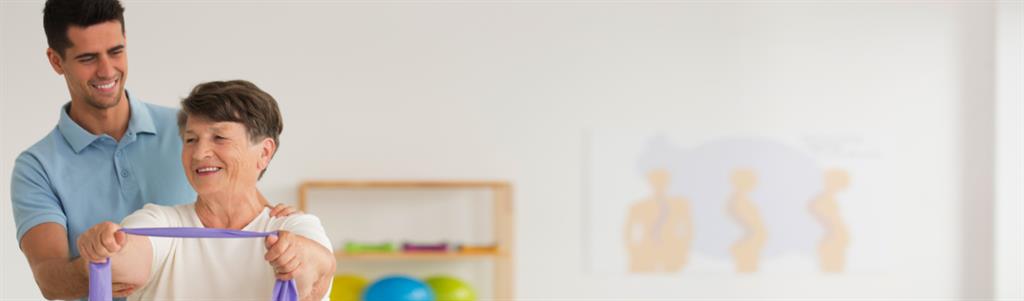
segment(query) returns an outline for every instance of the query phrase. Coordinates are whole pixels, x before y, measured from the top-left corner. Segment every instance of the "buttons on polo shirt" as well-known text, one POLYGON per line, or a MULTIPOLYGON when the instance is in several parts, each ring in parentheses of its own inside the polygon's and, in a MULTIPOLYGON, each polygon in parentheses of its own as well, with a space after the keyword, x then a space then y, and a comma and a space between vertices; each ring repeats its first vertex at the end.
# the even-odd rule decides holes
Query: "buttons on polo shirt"
POLYGON ((121 176, 124 177, 128 177, 129 175, 129 173, 127 169, 122 169, 121 172, 121 176))

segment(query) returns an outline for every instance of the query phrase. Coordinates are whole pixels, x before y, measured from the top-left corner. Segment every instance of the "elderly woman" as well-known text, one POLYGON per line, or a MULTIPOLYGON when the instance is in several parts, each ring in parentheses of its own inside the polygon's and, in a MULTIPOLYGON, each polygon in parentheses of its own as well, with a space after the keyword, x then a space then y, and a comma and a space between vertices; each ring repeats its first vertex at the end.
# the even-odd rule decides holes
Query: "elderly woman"
POLYGON ((120 225, 108 222, 98 224, 81 235, 78 241, 78 248, 82 257, 92 262, 102 262, 110 257, 113 282, 138 288, 129 300, 270 300, 275 279, 294 279, 301 300, 326 300, 335 265, 329 241, 318 218, 305 213, 275 218, 269 215, 268 201, 255 186, 266 170, 279 144, 278 138, 283 126, 276 102, 272 97, 248 81, 236 81, 200 83, 183 101, 178 123, 183 142, 182 161, 187 179, 198 194, 195 204, 173 206, 148 205, 125 218, 120 225), (149 237, 129 235, 117 231, 122 228, 167 227, 203 227, 265 232, 279 231, 278 235, 264 239, 205 239, 149 237))

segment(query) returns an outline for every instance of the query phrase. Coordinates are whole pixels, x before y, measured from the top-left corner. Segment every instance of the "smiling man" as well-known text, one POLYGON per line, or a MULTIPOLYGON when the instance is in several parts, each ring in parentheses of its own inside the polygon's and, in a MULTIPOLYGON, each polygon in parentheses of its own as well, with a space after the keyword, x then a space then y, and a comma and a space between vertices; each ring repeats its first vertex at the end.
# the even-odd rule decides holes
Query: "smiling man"
MULTIPOLYGON (((71 100, 60 109, 56 128, 17 157, 12 177, 11 196, 19 243, 42 293, 46 299, 72 299, 87 295, 87 275, 81 272, 86 261, 80 259, 76 245, 79 235, 95 224, 105 221, 118 221, 148 203, 171 205, 191 203, 196 195, 181 172, 180 153, 182 148, 176 125, 176 110, 144 103, 135 99, 125 90, 128 74, 128 52, 122 5, 116 0, 50 0, 45 4, 43 21, 48 43, 46 56, 54 71, 64 77, 71 100)), ((134 290, 135 286, 115 283, 115 296, 126 296, 134 290)))
MULTIPOLYGON (((116 0, 48 0, 43 11, 44 27, 48 43, 46 56, 55 73, 64 77, 71 100, 60 109, 57 126, 47 135, 17 157, 12 175, 11 198, 20 246, 30 265, 35 279, 44 297, 48 299, 70 299, 86 297, 89 281, 84 271, 85 261, 79 257, 78 236, 93 225, 108 221, 119 222, 129 214, 149 203, 169 206, 192 203, 197 196, 182 173, 181 147, 176 118, 177 110, 145 103, 136 99, 124 89, 128 78, 128 51, 122 5, 116 0)), ((114 295, 121 297, 131 294, 137 287, 124 283, 114 283, 114 295)), ((276 217, 290 214, 294 209, 279 205, 270 211, 276 217)))

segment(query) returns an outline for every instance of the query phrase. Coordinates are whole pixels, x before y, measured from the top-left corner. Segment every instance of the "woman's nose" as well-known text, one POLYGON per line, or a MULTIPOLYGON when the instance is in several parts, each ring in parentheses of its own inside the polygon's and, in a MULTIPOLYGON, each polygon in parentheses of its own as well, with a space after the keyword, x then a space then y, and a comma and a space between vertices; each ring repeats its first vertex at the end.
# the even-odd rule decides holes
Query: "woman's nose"
POLYGON ((200 140, 195 143, 195 148, 192 155, 194 159, 204 159, 210 157, 212 153, 212 149, 209 143, 200 140))

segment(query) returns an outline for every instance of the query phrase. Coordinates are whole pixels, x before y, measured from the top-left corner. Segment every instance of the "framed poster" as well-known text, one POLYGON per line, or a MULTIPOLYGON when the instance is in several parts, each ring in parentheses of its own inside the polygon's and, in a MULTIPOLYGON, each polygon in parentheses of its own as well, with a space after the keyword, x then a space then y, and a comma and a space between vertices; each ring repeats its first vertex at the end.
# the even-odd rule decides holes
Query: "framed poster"
POLYGON ((700 274, 736 275, 751 274, 843 274, 876 271, 887 266, 883 250, 888 238, 884 221, 888 218, 884 212, 884 196, 879 195, 888 181, 876 166, 884 163, 882 153, 873 142, 858 134, 796 134, 784 132, 722 133, 670 131, 601 130, 588 133, 586 163, 587 265, 593 273, 655 275, 700 274))

